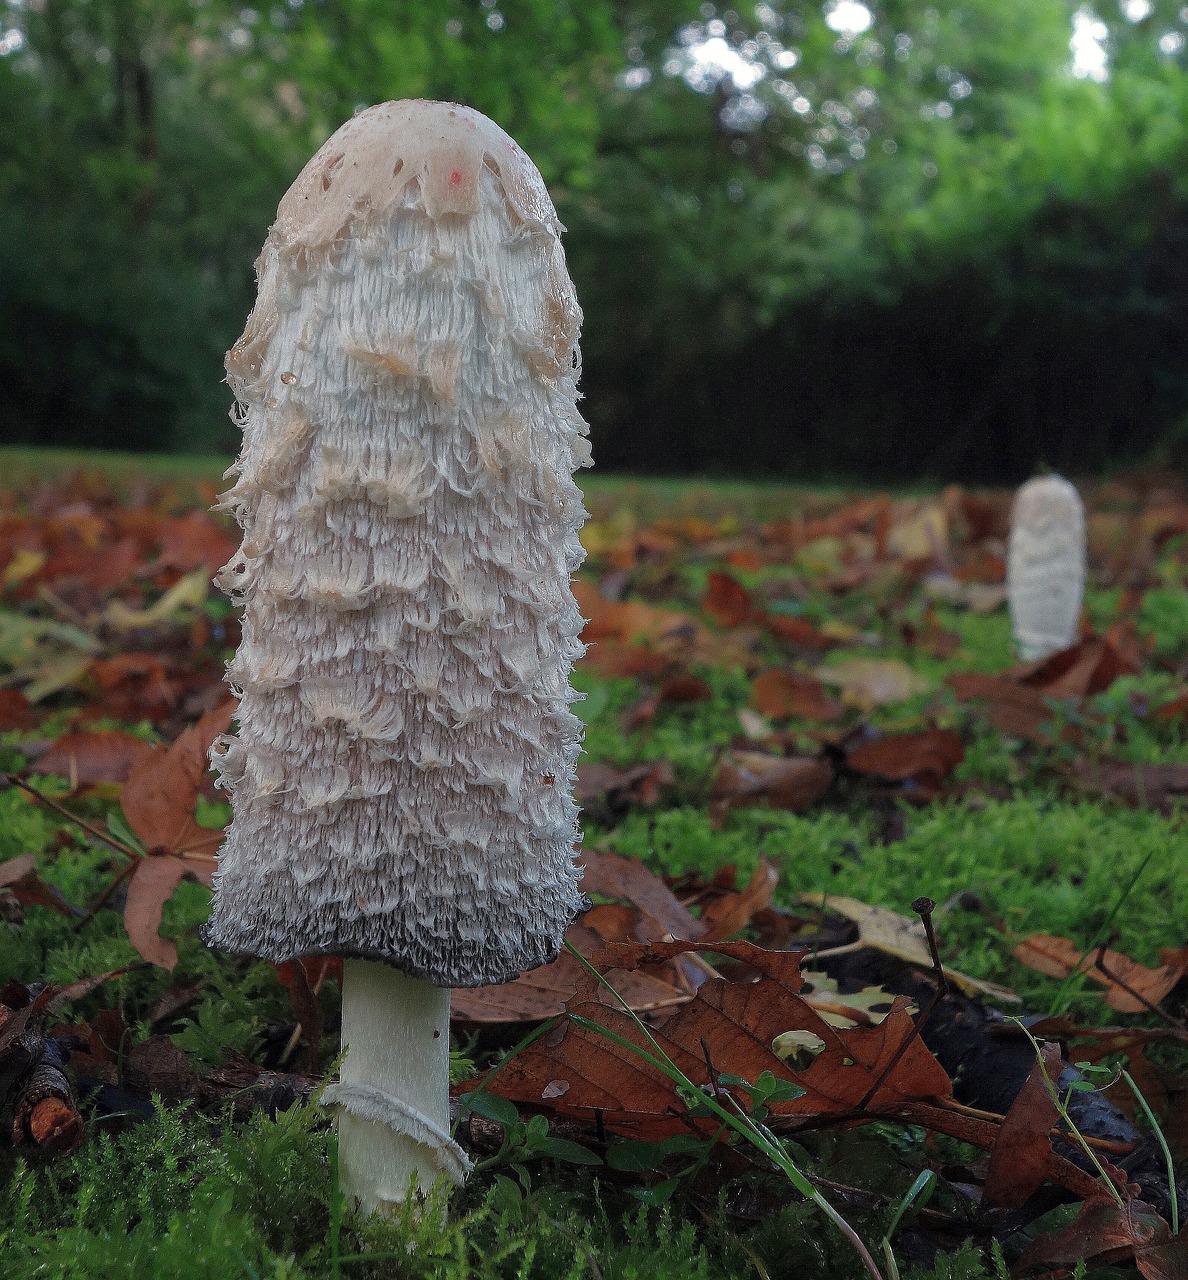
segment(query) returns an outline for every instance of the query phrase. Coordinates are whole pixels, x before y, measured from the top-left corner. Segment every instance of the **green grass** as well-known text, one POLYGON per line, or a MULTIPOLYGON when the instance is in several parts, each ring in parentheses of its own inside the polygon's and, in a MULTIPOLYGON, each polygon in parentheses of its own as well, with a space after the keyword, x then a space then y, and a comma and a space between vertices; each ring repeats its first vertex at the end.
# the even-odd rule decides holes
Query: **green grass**
MULTIPOLYGON (((1188 899, 1181 890, 1188 840, 1183 811, 1167 816, 1088 797, 1070 782, 1068 752, 1007 739, 945 691, 945 676, 959 670, 1001 671, 1012 660, 1006 611, 982 615, 941 607, 937 619, 961 640, 957 654, 939 660, 903 643, 898 624, 923 617, 919 599, 902 609, 890 580, 837 597, 820 589, 819 567, 804 564, 810 598, 787 602, 807 618, 848 622, 863 638, 823 662, 859 656, 901 659, 930 682, 929 692, 868 715, 851 708, 841 727, 919 728, 930 722, 962 731, 967 754, 955 777, 967 794, 922 807, 903 805, 903 839, 880 841, 881 807, 853 782, 838 783, 825 802, 802 815, 749 807, 712 823, 707 804, 719 755, 743 732, 740 714, 750 708, 750 675, 726 662, 696 668, 712 692, 706 701, 662 707, 646 727, 625 734, 622 716, 649 691, 637 681, 577 672, 588 759, 621 767, 655 759, 672 765, 674 782, 655 809, 634 809, 614 821, 597 809, 585 826, 588 844, 639 859, 662 874, 711 876, 730 865, 741 882, 765 856, 780 872, 777 903, 794 908, 800 893, 842 895, 905 912, 923 894, 943 904, 972 892, 985 909, 975 912, 954 905, 936 918, 944 960, 957 969, 1013 987, 1034 1012, 1066 1011, 1090 1026, 1112 1018, 1093 989, 1064 985, 1018 964, 1011 948, 1026 933, 1054 933, 1088 949, 1116 930, 1115 947, 1143 963, 1158 964, 1160 948, 1188 942, 1188 899)), ((159 1107, 141 1124, 93 1114, 89 1142, 75 1157, 50 1160, 0 1147, 0 1252, 5 1280, 39 1277, 228 1280, 232 1277, 412 1277, 502 1279, 724 1280, 744 1275, 839 1280, 860 1274, 852 1254, 810 1206, 772 1194, 772 1179, 755 1171, 679 1176, 689 1160, 664 1169, 678 1183, 668 1203, 645 1203, 658 1181, 551 1161, 538 1151, 492 1164, 446 1204, 383 1225, 356 1222, 334 1197, 334 1137, 322 1112, 308 1107, 239 1123, 189 1107, 159 1107)), ((167 906, 162 931, 178 941, 177 970, 138 969, 106 985, 72 1011, 79 1020, 119 1007, 134 1043, 150 1035, 149 1010, 170 987, 195 987, 194 1001, 161 1027, 201 1072, 234 1051, 253 1055, 293 1017, 270 965, 232 960, 208 950, 196 936, 210 897, 203 887, 185 883, 167 906)), ((1154 640, 1154 663, 1089 702, 1089 748, 1137 763, 1188 762, 1184 723, 1153 721, 1146 711, 1182 690, 1188 619, 1170 550, 1158 569, 1168 585, 1149 593, 1138 623, 1154 640)), ((19 926, 0 923, 0 979, 65 983, 137 960, 116 910, 103 910, 79 933, 70 918, 34 905, 19 926)), ((917 1132, 874 1128, 806 1137, 796 1148, 802 1166, 885 1197, 879 1208, 846 1210, 858 1232, 873 1244, 918 1170, 939 1158, 917 1132)), ((792 486, 669 482, 582 476, 594 517, 684 515, 749 522, 781 515, 822 495, 792 486)), ((0 860, 36 851, 45 880, 81 909, 110 876, 108 856, 16 790, 0 791, 0 860)), ((226 461, 0 449, 8 486, 19 489, 48 474, 95 469, 126 493, 141 476, 185 487, 219 479, 226 461)), ((903 1279, 989 1280, 999 1274, 991 1256, 966 1246, 923 1270, 903 1266, 903 1279)), ((676 565, 663 602, 693 612, 713 563, 692 550, 676 565)), ((1116 620, 1120 594, 1100 590, 1088 602, 1099 627, 1116 620)), ((100 824, 115 802, 110 788, 75 806, 100 824)), ((461 1045, 463 1061, 484 1062, 508 1040, 461 1045)), ((4 768, 21 768, 20 733, 0 738, 4 768)), ((780 572, 739 573, 756 591, 777 590, 780 572)), ((814 751, 809 725, 792 720, 781 726, 814 751)), ((774 645, 760 646, 763 665, 785 661, 774 645)), ((332 1017, 337 994, 331 982, 319 996, 332 1017)), ((46 722, 51 733, 66 727, 65 706, 46 722)), ((942 1194, 934 1207, 958 1211, 942 1194)))

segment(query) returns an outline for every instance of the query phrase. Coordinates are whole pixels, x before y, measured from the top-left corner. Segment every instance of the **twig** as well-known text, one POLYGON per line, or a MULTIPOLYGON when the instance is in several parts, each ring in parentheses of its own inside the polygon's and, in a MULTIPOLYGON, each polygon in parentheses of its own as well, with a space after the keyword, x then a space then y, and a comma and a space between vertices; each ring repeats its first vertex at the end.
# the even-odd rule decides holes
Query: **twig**
POLYGON ((72 812, 51 797, 46 795, 17 775, 5 772, 2 776, 7 783, 18 788, 66 819, 118 852, 134 859, 141 857, 140 853, 72 812))
POLYGON ((1159 1017, 1177 1029, 1185 1029, 1185 1023, 1169 1014, 1157 1004, 1151 1001, 1119 975, 1110 970, 1105 963, 1105 954, 1110 944, 1117 939, 1118 935, 1116 932, 1099 944, 1093 966, 1126 993, 1143 1005, 1147 1011, 1159 1017))
POLYGON ((932 914, 936 908, 936 901, 923 895, 912 903, 912 908, 921 918, 924 928, 937 981, 937 987, 926 1006, 913 1022, 909 1032, 896 1048, 891 1058, 874 1083, 867 1091, 858 1104, 859 1112, 866 1108, 895 1069, 912 1043, 919 1037, 939 1001, 949 994, 949 985, 944 973, 932 920, 932 914))
POLYGON ((73 927, 75 933, 80 932, 97 914, 110 899, 122 883, 133 873, 139 862, 137 857, 127 862, 97 899, 91 905, 73 927))

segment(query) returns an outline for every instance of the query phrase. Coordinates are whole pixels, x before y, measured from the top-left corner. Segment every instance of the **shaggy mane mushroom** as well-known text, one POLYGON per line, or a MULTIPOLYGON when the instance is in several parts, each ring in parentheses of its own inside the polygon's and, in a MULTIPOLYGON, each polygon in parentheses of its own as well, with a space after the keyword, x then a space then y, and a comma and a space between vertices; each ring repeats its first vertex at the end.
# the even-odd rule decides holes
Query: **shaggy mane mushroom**
POLYGON ((1075 486, 1058 475, 1034 477, 1019 489, 1012 507, 1007 570, 1008 602, 1016 648, 1024 660, 1038 660, 1070 647, 1076 638, 1083 598, 1086 570, 1086 540, 1084 506, 1075 486))
POLYGON ((370 1212, 405 1199, 414 1174, 423 1189, 441 1172, 461 1181, 469 1161, 448 1133, 449 988, 502 982, 553 959, 582 899, 572 850, 579 833, 571 787, 582 733, 569 680, 583 622, 568 584, 583 555, 577 532, 586 515, 572 472, 590 461, 585 425, 576 408, 578 305, 565 266, 556 214, 540 176, 523 151, 491 121, 461 105, 416 101, 379 104, 345 123, 309 162, 283 199, 258 264, 258 303, 226 361, 244 435, 234 484, 223 500, 243 529, 242 547, 218 580, 243 610, 243 639, 227 676, 239 698, 238 735, 219 740, 212 754, 233 806, 206 937, 210 945, 279 962, 303 955, 345 955, 342 1077, 323 1096, 338 1108, 342 1186, 370 1212))

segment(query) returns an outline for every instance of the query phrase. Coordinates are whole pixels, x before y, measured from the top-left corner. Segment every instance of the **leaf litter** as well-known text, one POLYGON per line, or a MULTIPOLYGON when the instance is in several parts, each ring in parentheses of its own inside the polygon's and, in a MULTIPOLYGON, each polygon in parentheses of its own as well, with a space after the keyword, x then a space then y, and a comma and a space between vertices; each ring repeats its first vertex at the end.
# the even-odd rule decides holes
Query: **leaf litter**
MULTIPOLYGON (((1014 1231, 1061 1195, 1082 1202, 1072 1225, 1037 1236, 1018 1256, 1018 1267, 1065 1275, 1078 1261, 1131 1262, 1144 1277, 1188 1275, 1183 1239, 1171 1237, 1168 1182, 1123 1090, 1092 1091, 1084 1072, 1125 1057, 1175 1139, 1188 1131, 1188 1089, 1157 1051, 1182 1042, 1186 940, 1170 938, 1160 967, 1145 966, 1098 940, 1006 935, 1001 921, 985 925, 1021 963, 1064 983, 1082 980, 1132 1026, 1110 1028, 1054 1016, 1034 1023, 1043 1057, 1030 1060, 995 1008, 1019 1003, 1013 992, 943 964, 924 922, 857 899, 814 893, 764 860, 742 886, 731 873, 667 881, 614 849, 615 822, 692 794, 719 826, 741 807, 802 813, 831 805, 978 800, 965 766, 974 736, 988 728, 1062 790, 1181 818, 1188 793, 1188 760, 1136 758, 1131 739, 1188 722, 1188 667, 1137 629, 1143 592, 1184 574, 1188 504, 1146 481, 1103 489, 1089 527, 1097 584, 1125 588, 1120 620, 1041 663, 1013 664, 967 652, 959 614, 1001 611, 1006 497, 948 489, 941 500, 810 499, 802 512, 743 528, 732 515, 640 520, 597 511, 582 536, 592 561, 576 588, 590 649, 580 668, 596 680, 633 681, 638 695, 617 714, 628 755, 581 762, 577 794, 610 837, 579 852, 591 905, 567 939, 617 993, 614 997, 572 953, 500 987, 454 993, 455 1022, 488 1035, 534 1023, 546 1031, 478 1084, 609 1159, 608 1137, 655 1145, 659 1156, 638 1166, 644 1185, 687 1137, 728 1177, 740 1156, 698 1106, 696 1093, 728 1096, 784 1136, 877 1123, 916 1126, 985 1153, 946 1184, 975 1207, 982 1240, 1004 1235, 994 1215, 1009 1211, 1014 1231), (664 724, 715 706, 714 670, 738 673, 748 691, 731 742, 720 738, 700 779, 662 754, 664 724), (1058 1080, 1114 1185, 1112 1193, 1082 1157, 1052 1098, 1058 1080), (1122 680, 1161 679, 1156 700, 1101 703, 1122 680), (659 1045, 694 1087, 687 1096, 642 1056, 659 1045)), ((0 907, 13 928, 29 909, 56 912, 84 934, 100 913, 119 911, 130 946, 157 971, 178 966, 178 938, 161 934, 167 905, 184 879, 209 884, 222 822, 205 768, 210 744, 233 715, 221 678, 238 623, 210 593, 209 578, 236 545, 222 520, 141 485, 130 502, 103 485, 75 478, 11 505, 0 534, 0 724, 18 756, 13 781, 108 859, 87 900, 73 900, 54 884, 54 850, 0 862, 0 907)), ((68 1154, 92 1125, 72 1081, 209 1105, 310 1097, 324 1056, 327 989, 342 973, 336 961, 300 960, 276 968, 294 1020, 278 1029, 277 1049, 254 1060, 231 1048, 201 1070, 159 1029, 129 1048, 122 1011, 106 1007, 71 1025, 51 1020, 129 971, 116 969, 65 987, 10 982, 0 990, 0 1093, 12 1114, 12 1141, 68 1154), (283 1071, 301 1039, 304 1075, 283 1071)), ((204 993, 188 976, 157 999, 151 1027, 174 1026, 204 993)))

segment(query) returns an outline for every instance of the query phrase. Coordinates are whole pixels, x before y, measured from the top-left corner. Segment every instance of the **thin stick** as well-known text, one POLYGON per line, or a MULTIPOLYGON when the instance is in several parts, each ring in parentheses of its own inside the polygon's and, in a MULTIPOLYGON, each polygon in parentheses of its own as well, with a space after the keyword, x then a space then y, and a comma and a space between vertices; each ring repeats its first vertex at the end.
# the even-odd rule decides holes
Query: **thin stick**
POLYGON ((99 840, 118 852, 134 859, 141 857, 140 853, 73 813, 51 797, 44 794, 16 774, 5 773, 1 775, 7 783, 20 789, 99 840))
POLYGON ((949 994, 949 985, 944 973, 932 920, 932 914, 936 908, 935 900, 922 896, 912 903, 912 908, 921 916, 937 981, 937 987, 927 1005, 912 1023, 910 1031, 900 1042, 886 1066, 858 1104, 859 1112, 866 1108, 895 1069, 912 1043, 919 1037, 939 1001, 949 994))
POLYGON ((1177 1029, 1182 1029, 1186 1026, 1183 1021, 1175 1018, 1134 988, 1119 975, 1113 972, 1107 967, 1104 957, 1110 943, 1116 940, 1119 935, 1115 932, 1110 938, 1102 942, 1098 947, 1094 965, 1103 975, 1118 986, 1127 994, 1138 1001, 1151 1013, 1159 1017, 1177 1029))
POLYGON ((73 926, 73 932, 78 933, 90 922, 110 899, 119 887, 132 873, 138 865, 138 858, 133 858, 121 869, 107 887, 73 926))

